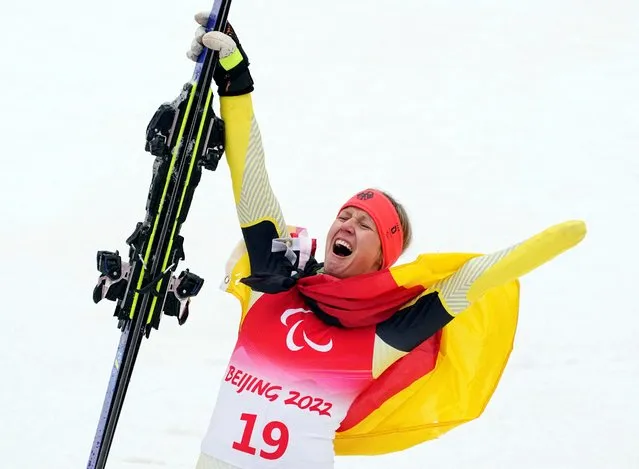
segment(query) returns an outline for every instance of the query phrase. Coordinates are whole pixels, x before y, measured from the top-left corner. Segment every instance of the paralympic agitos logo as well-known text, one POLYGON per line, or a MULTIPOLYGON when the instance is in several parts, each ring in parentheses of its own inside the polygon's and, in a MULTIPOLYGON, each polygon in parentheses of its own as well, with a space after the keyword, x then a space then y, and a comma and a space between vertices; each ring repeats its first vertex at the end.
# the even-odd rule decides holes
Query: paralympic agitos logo
MULTIPOLYGON (((293 352, 302 350, 306 346, 318 352, 327 353, 332 349, 333 345, 332 338, 326 344, 319 344, 315 342, 307 336, 306 331, 303 330, 303 323, 305 318, 302 316, 297 319, 290 328, 286 337, 286 347, 293 352), (300 337, 296 332, 302 326, 302 333, 301 338, 303 342, 301 345, 299 341, 300 337)), ((281 321, 284 326, 289 326, 289 318, 299 314, 308 314, 313 312, 302 308, 286 309, 281 316, 281 321)))

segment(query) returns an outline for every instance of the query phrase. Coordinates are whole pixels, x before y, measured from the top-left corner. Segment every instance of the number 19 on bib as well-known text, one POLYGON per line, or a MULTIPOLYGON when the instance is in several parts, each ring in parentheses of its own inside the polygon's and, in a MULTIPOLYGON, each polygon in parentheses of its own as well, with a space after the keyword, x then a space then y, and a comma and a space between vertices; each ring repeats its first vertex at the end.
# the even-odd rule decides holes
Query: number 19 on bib
POLYGON ((235 441, 232 445, 233 449, 269 460, 276 460, 282 457, 285 453, 288 446, 289 438, 289 431, 286 425, 281 421, 259 422, 257 414, 242 413, 240 419, 245 422, 244 430, 240 441, 235 441))

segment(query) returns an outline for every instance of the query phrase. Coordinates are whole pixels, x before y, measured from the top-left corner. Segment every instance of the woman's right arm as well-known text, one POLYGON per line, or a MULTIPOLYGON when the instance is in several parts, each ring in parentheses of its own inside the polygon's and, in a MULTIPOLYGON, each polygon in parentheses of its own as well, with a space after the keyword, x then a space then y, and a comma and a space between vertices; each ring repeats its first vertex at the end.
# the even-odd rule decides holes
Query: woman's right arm
POLYGON ((226 140, 225 147, 226 157, 230 170, 237 213, 249 256, 252 273, 266 270, 271 251, 273 239, 287 236, 287 230, 282 211, 270 184, 265 164, 264 152, 259 129, 253 110, 251 93, 237 96, 224 96, 220 97, 221 116, 225 123, 226 140))
POLYGON ((195 20, 201 25, 187 55, 196 61, 204 46, 219 53, 219 62, 214 73, 214 78, 218 88, 217 93, 220 98, 221 117, 225 124, 225 152, 231 175, 236 209, 253 273, 269 271, 273 239, 286 237, 288 233, 281 209, 271 187, 266 169, 264 154, 260 132, 254 113, 252 102, 253 81, 248 68, 249 62, 232 27, 228 24, 223 33, 214 31, 205 33, 204 26, 208 19, 208 14, 204 12, 196 15, 195 20))

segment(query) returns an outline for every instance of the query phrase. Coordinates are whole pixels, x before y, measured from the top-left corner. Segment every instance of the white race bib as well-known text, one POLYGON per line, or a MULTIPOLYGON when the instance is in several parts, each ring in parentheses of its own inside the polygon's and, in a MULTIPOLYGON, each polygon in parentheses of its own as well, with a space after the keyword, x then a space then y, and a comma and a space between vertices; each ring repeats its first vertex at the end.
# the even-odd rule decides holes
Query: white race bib
POLYGON ((231 364, 221 385, 215 410, 202 445, 202 452, 243 469, 260 468, 297 469, 332 469, 334 460, 333 438, 340 422, 345 415, 346 407, 327 396, 320 390, 309 390, 312 386, 305 382, 303 386, 289 385, 262 376, 258 373, 243 369, 231 364))

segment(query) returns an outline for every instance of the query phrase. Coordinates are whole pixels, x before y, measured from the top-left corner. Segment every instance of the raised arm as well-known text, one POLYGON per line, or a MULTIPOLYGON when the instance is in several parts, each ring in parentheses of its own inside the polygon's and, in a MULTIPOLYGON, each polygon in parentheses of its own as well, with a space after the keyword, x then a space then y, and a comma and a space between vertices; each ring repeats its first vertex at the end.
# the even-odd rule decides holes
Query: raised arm
MULTIPOLYGON (((220 98, 221 116, 225 123, 225 152, 231 175, 235 203, 238 217, 251 263, 251 272, 267 271, 271 253, 273 239, 287 236, 287 229, 281 209, 271 187, 265 165, 264 153, 260 132, 253 110, 251 94, 253 90, 253 81, 248 69, 248 60, 233 29, 229 25, 224 32, 211 32, 204 34, 204 28, 199 29, 189 55, 192 59, 197 58, 203 46, 218 51, 220 59, 214 77, 220 98)), ((202 25, 206 24, 207 17, 204 13, 196 16, 196 20, 202 25)))

